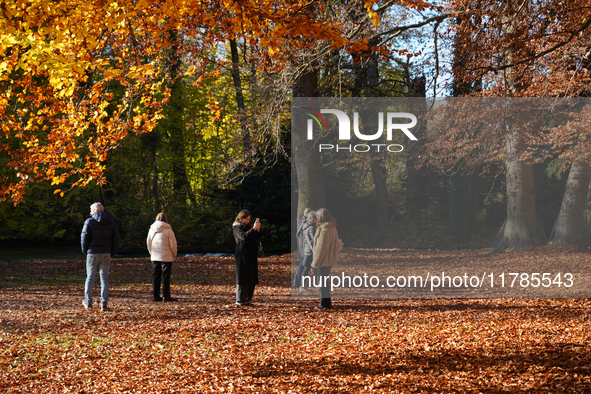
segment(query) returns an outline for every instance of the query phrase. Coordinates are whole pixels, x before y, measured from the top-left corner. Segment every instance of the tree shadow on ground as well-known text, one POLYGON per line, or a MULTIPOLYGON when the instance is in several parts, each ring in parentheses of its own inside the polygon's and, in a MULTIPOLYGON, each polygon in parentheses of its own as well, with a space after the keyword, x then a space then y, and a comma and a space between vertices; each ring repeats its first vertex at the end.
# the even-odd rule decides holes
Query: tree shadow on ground
MULTIPOLYGON (((588 348, 575 343, 561 343, 538 349, 524 348, 507 351, 501 348, 485 352, 481 350, 469 352, 460 350, 421 352, 386 351, 378 356, 368 357, 362 360, 336 359, 330 355, 314 361, 287 361, 283 359, 271 359, 250 367, 249 371, 254 377, 261 378, 295 375, 319 376, 328 379, 332 376, 340 376, 387 377, 393 375, 407 379, 411 384, 414 376, 421 376, 421 384, 412 388, 418 392, 462 392, 466 390, 485 393, 520 392, 532 393, 555 392, 559 387, 563 387, 565 392, 573 392, 582 393, 591 391, 591 376, 589 368, 591 361, 591 353, 588 348), (523 371, 531 371, 531 381, 522 380, 523 371), (498 380, 499 374, 503 375, 506 379, 498 380), (492 378, 496 374, 496 380, 492 378)), ((365 381, 361 381, 358 387, 360 391, 367 389, 365 381)), ((349 389, 355 386, 355 378, 349 382, 349 389)), ((389 387, 388 384, 378 385, 374 389, 389 387)))

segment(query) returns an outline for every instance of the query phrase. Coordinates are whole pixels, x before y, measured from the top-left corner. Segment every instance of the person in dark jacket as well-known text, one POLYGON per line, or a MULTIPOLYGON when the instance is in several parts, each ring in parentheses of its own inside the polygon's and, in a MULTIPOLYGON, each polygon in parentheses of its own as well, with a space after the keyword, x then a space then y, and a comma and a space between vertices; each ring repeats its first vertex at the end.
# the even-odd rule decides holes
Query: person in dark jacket
POLYGON ((301 279, 303 275, 307 275, 311 267, 313 259, 313 250, 314 238, 316 230, 315 221, 316 223, 315 212, 307 209, 308 211, 306 222, 302 225, 301 230, 302 238, 304 239, 304 243, 301 262, 296 272, 293 284, 301 290, 303 290, 301 279))
POLYGON ((82 303, 85 308, 91 308, 94 282, 97 272, 99 273, 101 284, 101 294, 100 307, 103 311, 108 309, 107 305, 109 294, 109 284, 108 279, 111 257, 113 257, 118 249, 120 244, 120 236, 115 222, 112 215, 104 211, 102 204, 97 202, 91 205, 90 210, 90 217, 85 221, 81 235, 81 243, 82 253, 87 256, 86 269, 87 267, 87 276, 85 286, 85 297, 82 303))
POLYGON ((233 234, 236 242, 235 255, 237 288, 236 291, 236 305, 241 306, 245 305, 250 306, 256 284, 258 284, 257 242, 261 237, 260 231, 261 225, 258 217, 253 225, 250 224, 250 212, 247 210, 242 210, 236 218, 233 224, 233 234))

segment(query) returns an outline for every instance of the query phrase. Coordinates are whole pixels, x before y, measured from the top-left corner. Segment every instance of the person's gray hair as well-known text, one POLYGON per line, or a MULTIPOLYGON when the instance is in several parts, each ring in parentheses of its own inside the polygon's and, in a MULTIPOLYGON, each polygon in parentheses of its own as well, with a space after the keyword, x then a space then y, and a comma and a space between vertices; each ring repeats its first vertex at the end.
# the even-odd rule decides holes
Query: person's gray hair
POLYGON ((311 210, 308 214, 306 219, 308 223, 312 223, 313 221, 316 217, 316 211, 311 210))
POLYGON ((104 209, 103 205, 99 202, 94 202, 90 207, 91 211, 96 212, 100 212, 104 211, 104 209))

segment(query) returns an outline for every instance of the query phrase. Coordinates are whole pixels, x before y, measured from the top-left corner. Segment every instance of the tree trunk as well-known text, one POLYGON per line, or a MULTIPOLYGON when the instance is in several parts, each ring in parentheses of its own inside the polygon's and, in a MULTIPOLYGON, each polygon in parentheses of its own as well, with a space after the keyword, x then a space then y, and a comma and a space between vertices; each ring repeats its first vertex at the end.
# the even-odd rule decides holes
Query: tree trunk
POLYGON ((244 148, 246 152, 250 152, 252 145, 250 131, 248 130, 247 117, 243 94, 241 83, 239 63, 240 62, 239 57, 236 40, 231 38, 230 43, 232 62, 232 74, 238 109, 242 135, 243 137, 244 148))
MULTIPOLYGON (((418 118, 418 123, 413 129, 413 134, 418 137, 418 141, 406 145, 405 148, 406 157, 405 162, 407 176, 406 179, 406 219, 412 219, 418 217, 422 209, 428 208, 428 182, 427 171, 425 168, 419 169, 416 167, 419 157, 423 154, 424 146, 425 126, 421 116, 417 116, 418 118)), ((409 85, 409 96, 414 97, 426 97, 426 82, 425 77, 417 77, 412 80, 409 85)), ((426 114, 427 109, 425 104, 417 104, 411 111, 418 115, 426 114)))
POLYGON ((536 216, 535 211, 535 192, 533 170, 533 165, 525 163, 521 161, 506 161, 507 171, 506 179, 507 185, 507 221, 504 235, 510 242, 509 247, 528 247, 535 243, 536 216))
POLYGON ((513 129, 509 133, 506 150, 507 151, 506 172, 507 196, 507 218, 490 249, 490 253, 498 253, 534 247, 546 243, 547 239, 543 228, 539 222, 535 210, 535 195, 533 165, 520 160, 519 155, 525 148, 525 142, 517 125, 509 125, 513 129))
MULTIPOLYGON (((387 188, 387 169, 384 163, 384 151, 374 153, 370 165, 374 185, 376 208, 376 214, 377 216, 372 237, 372 244, 379 244, 387 234, 389 218, 389 212, 387 188)), ((370 97, 375 96, 375 89, 379 84, 379 70, 377 60, 375 54, 370 51, 364 51, 359 55, 354 55, 357 60, 354 67, 356 75, 352 92, 353 96, 361 96, 370 97)), ((363 119, 368 129, 375 130, 377 126, 375 122, 375 117, 369 109, 364 108, 359 110, 361 119, 363 119)), ((380 42, 376 39, 372 39, 369 44, 370 49, 380 42)), ((383 143, 383 136, 374 142, 378 144, 383 143)))
POLYGON ((173 82, 170 88, 170 99, 164 111, 169 137, 169 146, 172 153, 171 159, 173 178, 173 190, 176 202, 184 202, 188 198, 193 201, 194 200, 186 172, 185 164, 186 166, 184 147, 184 126, 183 83, 179 75, 181 64, 181 60, 178 53, 178 32, 171 30, 169 32, 172 45, 169 63, 170 75, 173 82))
POLYGON ((584 164, 573 164, 570 170, 560 212, 556 221, 549 241, 579 248, 584 247, 586 243, 583 234, 583 226, 584 212, 591 176, 591 167, 584 164))
MULTIPOLYGON (((317 140, 307 140, 307 127, 306 118, 299 116, 292 116, 292 156, 295 163, 297 178, 297 189, 298 199, 297 218, 303 217, 304 208, 318 209, 324 207, 324 186, 317 140)), ((318 75, 316 70, 312 70, 302 75, 297 81, 294 87, 294 98, 303 97, 317 97, 317 81, 318 75)), ((297 111, 296 107, 293 111, 297 111)))
MULTIPOLYGON (((473 186, 475 174, 472 170, 466 174, 462 173, 467 169, 462 167, 465 165, 461 162, 456 168, 457 173, 451 176, 450 181, 449 208, 449 214, 447 228, 450 233, 455 239, 458 244, 467 239, 473 228, 475 215, 474 212, 474 188, 473 186)), ((473 54, 466 49, 465 37, 457 33, 454 38, 454 46, 452 71, 453 75, 452 96, 457 97, 468 95, 481 90, 481 84, 480 79, 468 82, 463 79, 462 75, 465 71, 466 58, 469 58, 473 54)), ((474 15, 474 25, 480 26, 480 18, 474 15)), ((461 24, 462 18, 458 17, 455 21, 457 25, 461 24)))
POLYGON ((371 161, 371 171, 375 187, 376 205, 376 213, 377 217, 372 238, 372 243, 377 244, 384 239, 387 234, 389 219, 389 213, 387 189, 387 170, 383 163, 383 158, 377 158, 371 161))
MULTIPOLYGON (((389 215, 388 193, 387 184, 387 168, 384 163, 384 158, 385 152, 377 152, 377 156, 372 159, 371 165, 372 177, 374 182, 374 186, 376 202, 376 211, 377 217, 372 238, 372 242, 376 244, 380 243, 386 236, 388 231, 389 215)), ((376 87, 379 83, 379 72, 377 60, 372 53, 370 60, 366 67, 364 80, 371 93, 371 89, 376 87)), ((377 39, 370 41, 370 48, 378 44, 377 39)), ((382 136, 376 143, 383 143, 383 136, 382 136)))
POLYGON ((152 158, 153 170, 152 189, 152 193, 154 204, 154 208, 156 213, 161 212, 160 203, 158 189, 158 168, 156 160, 156 148, 154 145, 152 148, 152 158))

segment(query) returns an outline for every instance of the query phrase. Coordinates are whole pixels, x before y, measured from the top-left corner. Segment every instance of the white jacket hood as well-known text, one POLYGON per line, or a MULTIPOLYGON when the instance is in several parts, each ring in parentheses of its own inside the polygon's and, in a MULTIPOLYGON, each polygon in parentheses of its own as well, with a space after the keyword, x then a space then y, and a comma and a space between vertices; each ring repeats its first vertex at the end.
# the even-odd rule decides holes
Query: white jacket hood
POLYGON ((156 221, 151 225, 150 229, 154 232, 156 233, 161 232, 167 229, 172 229, 170 225, 168 223, 161 221, 156 221))

